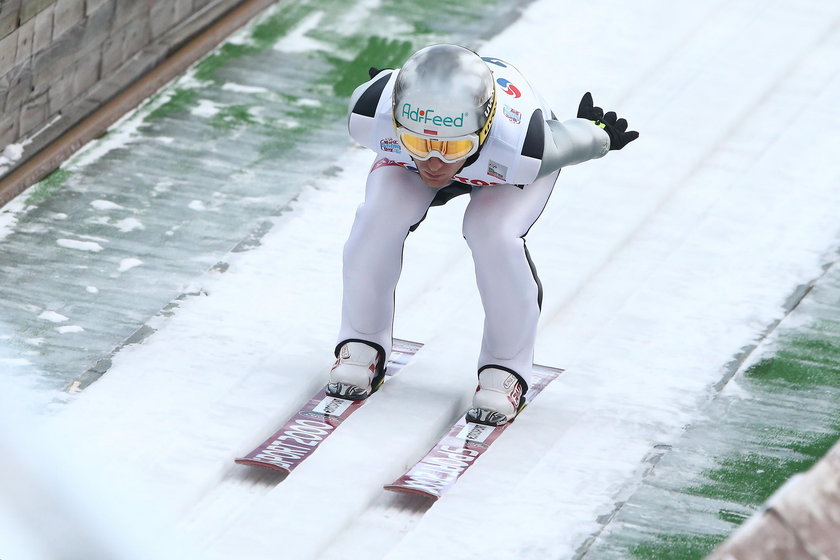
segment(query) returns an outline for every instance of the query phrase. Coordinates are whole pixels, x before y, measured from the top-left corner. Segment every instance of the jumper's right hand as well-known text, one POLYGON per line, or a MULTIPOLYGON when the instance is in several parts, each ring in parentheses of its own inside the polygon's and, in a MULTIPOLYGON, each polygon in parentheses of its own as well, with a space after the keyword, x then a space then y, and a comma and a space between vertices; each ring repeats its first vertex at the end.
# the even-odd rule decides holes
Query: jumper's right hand
POLYGON ((618 118, 616 113, 611 111, 604 114, 603 109, 594 105, 592 94, 588 92, 583 96, 578 109, 577 117, 589 120, 606 131, 610 139, 610 150, 620 150, 630 142, 639 137, 638 131, 627 131, 628 124, 625 118, 618 118))

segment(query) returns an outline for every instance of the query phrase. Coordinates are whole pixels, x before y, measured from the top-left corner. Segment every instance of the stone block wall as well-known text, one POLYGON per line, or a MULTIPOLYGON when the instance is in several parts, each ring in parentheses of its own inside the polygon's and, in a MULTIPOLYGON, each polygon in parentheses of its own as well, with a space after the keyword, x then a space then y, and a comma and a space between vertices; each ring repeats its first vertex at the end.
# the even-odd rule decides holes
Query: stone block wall
POLYGON ((0 179, 23 160, 35 153, 158 64, 197 33, 244 0, 0 0, 0 164, 0 179))

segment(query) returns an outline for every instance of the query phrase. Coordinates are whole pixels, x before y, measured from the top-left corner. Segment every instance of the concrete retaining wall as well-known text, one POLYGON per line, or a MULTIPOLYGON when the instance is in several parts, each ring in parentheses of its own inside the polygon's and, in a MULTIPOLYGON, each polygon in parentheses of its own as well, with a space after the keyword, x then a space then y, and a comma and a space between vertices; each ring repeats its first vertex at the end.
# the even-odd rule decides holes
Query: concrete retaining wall
POLYGON ((0 165, 0 178, 153 68, 194 35, 244 0, 0 0, 0 165))

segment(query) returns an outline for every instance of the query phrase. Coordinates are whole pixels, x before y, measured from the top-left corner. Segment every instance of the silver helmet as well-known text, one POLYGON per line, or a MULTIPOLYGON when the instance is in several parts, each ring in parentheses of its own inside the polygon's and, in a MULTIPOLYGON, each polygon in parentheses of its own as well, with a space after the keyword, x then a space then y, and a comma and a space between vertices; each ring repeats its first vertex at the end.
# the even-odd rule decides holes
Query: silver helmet
POLYGON ((419 50, 408 59, 399 71, 394 88, 393 99, 394 120, 400 125, 414 132, 439 138, 456 137, 477 132, 482 144, 489 130, 495 108, 495 91, 493 75, 486 63, 474 52, 463 47, 450 44, 437 44, 419 50))

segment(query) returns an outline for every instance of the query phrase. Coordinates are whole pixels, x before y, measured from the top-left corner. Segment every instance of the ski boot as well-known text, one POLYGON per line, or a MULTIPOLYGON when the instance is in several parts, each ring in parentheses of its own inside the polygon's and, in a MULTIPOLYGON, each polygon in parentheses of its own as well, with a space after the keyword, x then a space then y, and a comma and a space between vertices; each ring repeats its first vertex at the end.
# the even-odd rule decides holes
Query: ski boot
POLYGON ((378 389, 384 380, 385 367, 384 352, 382 348, 363 341, 355 340, 349 340, 339 344, 336 351, 336 361, 330 372, 330 376, 326 391, 328 395, 350 400, 363 400, 378 389))
POLYGON ((500 426, 512 420, 525 405, 525 400, 524 396, 528 386, 519 375, 509 370, 494 366, 486 366, 478 371, 479 385, 473 398, 472 408, 469 409, 466 415, 466 421, 493 426, 500 426))

